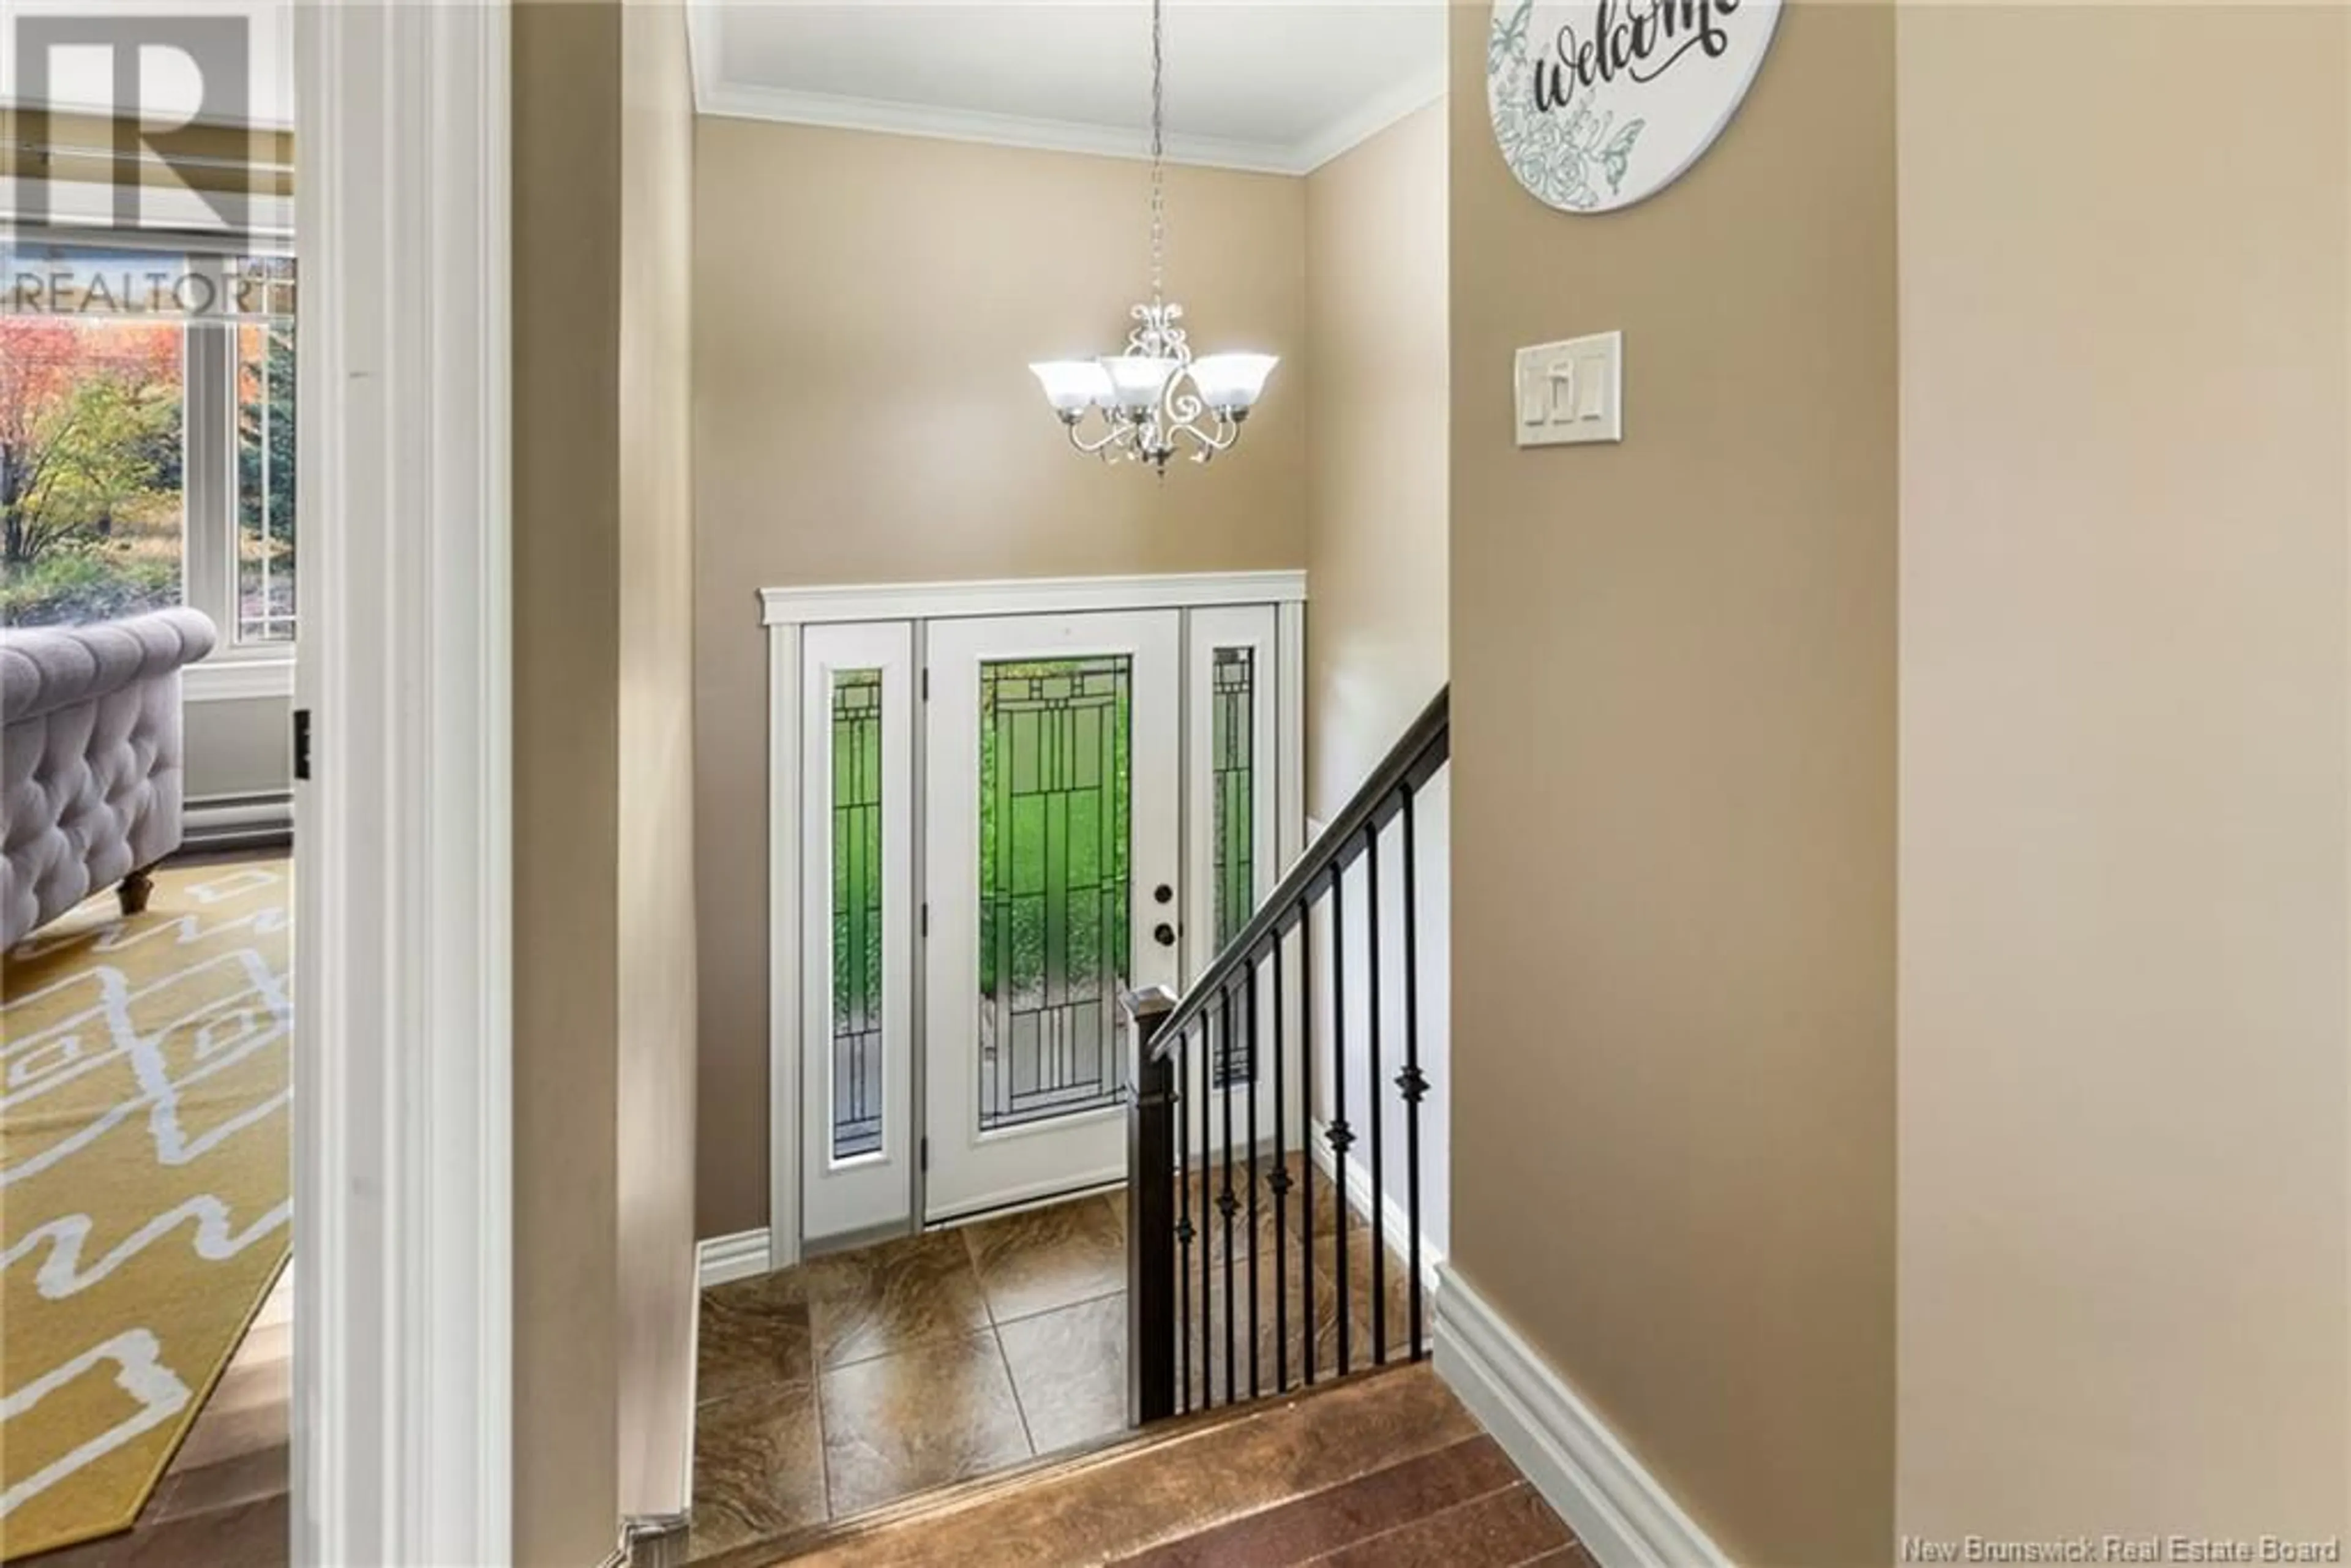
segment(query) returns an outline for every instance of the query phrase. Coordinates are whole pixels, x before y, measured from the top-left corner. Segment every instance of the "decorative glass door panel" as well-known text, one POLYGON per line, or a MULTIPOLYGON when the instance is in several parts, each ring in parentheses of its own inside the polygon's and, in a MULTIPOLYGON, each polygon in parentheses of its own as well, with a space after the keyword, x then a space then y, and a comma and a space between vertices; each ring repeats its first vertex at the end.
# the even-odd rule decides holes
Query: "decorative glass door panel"
POLYGON ((1178 768, 1177 612, 1149 612, 939 622, 929 627, 926 772, 926 1124, 931 1143, 925 1217, 940 1219, 1116 1180, 1124 1173, 1123 990, 1177 979, 1178 768))
POLYGON ((980 876, 978 1126, 983 1132, 1112 1105, 1117 1095, 1119 999, 1130 968, 1132 657, 1114 654, 1057 661, 983 663, 980 669, 980 876))
POLYGON ((802 1048, 804 1103, 810 1108, 804 1166, 804 1237, 829 1238, 904 1221, 919 1148, 913 1124, 912 713, 916 704, 910 625, 900 623, 810 627, 803 667, 803 992, 802 1048))
POLYGON ((829 718, 832 743, 831 852, 831 923, 833 1013, 831 1034, 831 1157, 841 1162, 881 1152, 883 1145, 882 1096, 889 1076, 883 1056, 882 938, 886 910, 883 875, 882 670, 872 668, 836 671, 833 674, 829 718))

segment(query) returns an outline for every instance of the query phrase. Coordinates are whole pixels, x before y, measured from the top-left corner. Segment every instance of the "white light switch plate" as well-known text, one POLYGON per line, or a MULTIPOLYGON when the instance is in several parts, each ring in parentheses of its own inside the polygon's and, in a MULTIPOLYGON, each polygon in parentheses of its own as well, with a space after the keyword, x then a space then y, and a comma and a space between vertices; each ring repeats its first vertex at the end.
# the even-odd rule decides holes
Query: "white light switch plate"
POLYGON ((1515 373, 1516 439, 1519 447, 1622 441, 1622 332, 1614 331, 1553 343, 1523 347, 1516 351, 1515 373))

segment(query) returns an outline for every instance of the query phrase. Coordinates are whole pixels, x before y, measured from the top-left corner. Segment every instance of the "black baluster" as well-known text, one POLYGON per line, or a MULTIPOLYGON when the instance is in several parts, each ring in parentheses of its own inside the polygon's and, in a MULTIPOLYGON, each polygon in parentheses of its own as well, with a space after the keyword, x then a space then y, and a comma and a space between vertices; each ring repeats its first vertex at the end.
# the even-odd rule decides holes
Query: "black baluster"
MULTIPOLYGON (((1201 1100, 1200 1143, 1202 1156, 1199 1176, 1203 1228, 1208 1226, 1209 1187, 1214 1158, 1210 1120, 1215 1067, 1210 1048, 1209 1023, 1205 1012, 1199 1020, 1198 1050, 1194 1053, 1199 1059, 1203 1086, 1201 1100)), ((1201 1406, 1204 1409, 1215 1404, 1211 1347, 1215 1316, 1213 1305, 1212 1269, 1216 1248, 1204 1237, 1201 1251, 1201 1324, 1200 1354, 1202 1392, 1201 1406)))
POLYGON ((1218 1086, 1223 1139, 1223 1185, 1218 1205, 1223 1225, 1225 1267, 1225 1344, 1226 1397, 1228 1405, 1238 1401, 1236 1278, 1232 1222, 1239 1206, 1232 1188, 1234 1170, 1231 1071, 1232 1035, 1229 986, 1220 986, 1217 994, 1217 1011, 1222 1047, 1223 1081, 1218 1086))
POLYGON ((1420 1223, 1420 1105, 1427 1085, 1417 1062, 1417 1002, 1415 794, 1409 787, 1404 791, 1402 816, 1405 1002, 1404 1068, 1396 1082, 1406 1103, 1409 1327, 1412 1360, 1424 1357, 1424 1314, 1420 1223))
POLYGON ((1191 1053, 1179 1051, 1176 1074, 1176 1122, 1178 1195, 1177 1239, 1180 1251, 1177 1270, 1181 1333, 1178 1354, 1180 1357, 1180 1408, 1187 1414, 1192 1408, 1192 1306, 1190 1260, 1196 1232, 1192 1216, 1188 1112, 1184 1101, 1188 1089, 1188 1065, 1191 1053))
POLYGON ((1270 956, 1272 989, 1272 1050, 1270 1066, 1272 1088, 1273 1168, 1267 1183, 1273 1195, 1275 1226, 1274 1305, 1276 1331, 1277 1393, 1288 1392, 1286 1265, 1287 1197, 1290 1185, 1286 1165, 1284 1093, 1285 1082, 1283 952, 1287 934, 1277 928, 1270 956))
POLYGON ((1333 1115, 1326 1139, 1332 1156, 1333 1221, 1337 1302, 1338 1373, 1343 1376, 1351 1368, 1350 1281, 1347 1261, 1347 1245, 1350 1219, 1346 1184, 1346 1155, 1353 1137, 1346 1120, 1345 1016, 1344 956, 1346 933, 1343 919, 1343 866, 1334 863, 1332 884, 1332 952, 1333 1018, 1332 1022, 1333 1115))
POLYGON ((1379 894, 1379 836, 1376 815, 1365 830, 1365 860, 1367 867, 1366 918, 1368 977, 1368 1026, 1366 1093, 1370 1136, 1372 1257, 1372 1292, 1371 1313, 1374 1364, 1382 1365, 1386 1360, 1384 1278, 1384 1107, 1380 1104, 1382 1013, 1381 962, 1382 909, 1379 894))
POLYGON ((1258 1065, 1256 962, 1253 957, 1246 966, 1243 995, 1246 1072, 1246 1117, 1248 1201, 1248 1221, 1250 1371, 1249 1389, 1252 1399, 1260 1396, 1259 1347, 1259 1306, 1258 1120, 1258 1065))
POLYGON ((1314 1199, 1311 1123, 1313 1114, 1312 967, 1311 954, 1311 905, 1303 895, 1297 908, 1297 928, 1301 946, 1301 1003, 1300 1126, 1300 1148, 1303 1182, 1301 1264, 1302 1381, 1310 1385, 1314 1379, 1317 1332, 1314 1301, 1313 1228, 1314 1199))

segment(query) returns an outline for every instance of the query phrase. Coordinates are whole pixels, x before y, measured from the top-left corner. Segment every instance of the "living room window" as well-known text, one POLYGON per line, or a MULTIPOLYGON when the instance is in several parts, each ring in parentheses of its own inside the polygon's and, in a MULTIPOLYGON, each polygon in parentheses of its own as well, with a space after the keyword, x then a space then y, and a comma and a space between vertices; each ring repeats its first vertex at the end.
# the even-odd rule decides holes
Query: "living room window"
POLYGON ((204 611, 221 630, 222 649, 207 665, 244 664, 239 691, 254 695, 253 678, 289 671, 297 624, 294 259, 286 254, 218 257, 161 248, 88 247, 56 239, 19 237, 5 246, 5 298, 0 299, 0 622, 12 625, 84 623, 183 601, 204 611))

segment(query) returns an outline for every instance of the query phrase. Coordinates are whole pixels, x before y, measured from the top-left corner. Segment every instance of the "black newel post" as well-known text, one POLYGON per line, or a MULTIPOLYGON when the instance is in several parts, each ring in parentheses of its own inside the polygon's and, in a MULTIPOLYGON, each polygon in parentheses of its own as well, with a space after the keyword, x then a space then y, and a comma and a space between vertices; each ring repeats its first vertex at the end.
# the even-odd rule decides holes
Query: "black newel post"
POLYGON ((1129 1416, 1136 1427, 1175 1415, 1176 1404, 1176 1062, 1174 1056, 1156 1058, 1153 1046, 1161 1023, 1178 1000, 1165 986, 1126 994, 1123 998, 1130 1021, 1132 1096, 1128 1122, 1128 1218, 1129 1416))

